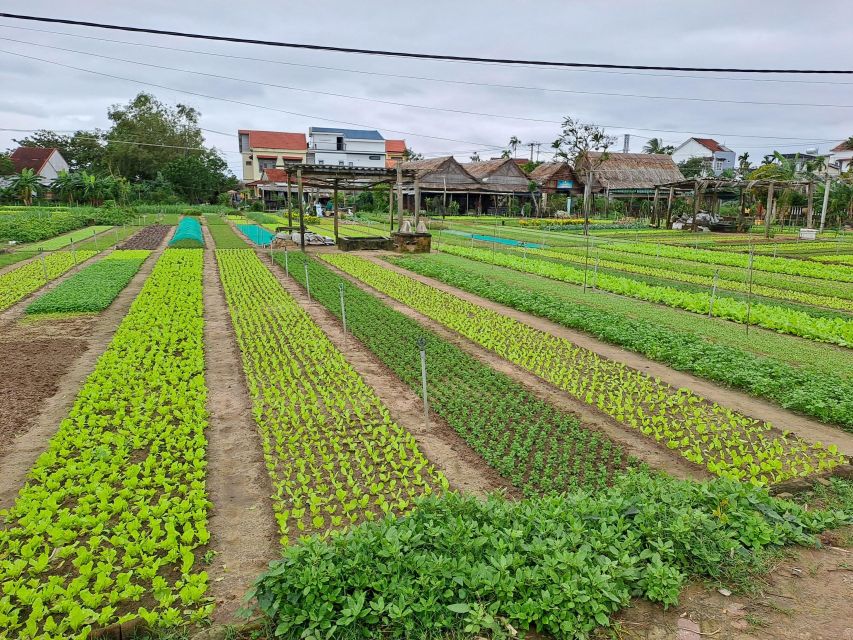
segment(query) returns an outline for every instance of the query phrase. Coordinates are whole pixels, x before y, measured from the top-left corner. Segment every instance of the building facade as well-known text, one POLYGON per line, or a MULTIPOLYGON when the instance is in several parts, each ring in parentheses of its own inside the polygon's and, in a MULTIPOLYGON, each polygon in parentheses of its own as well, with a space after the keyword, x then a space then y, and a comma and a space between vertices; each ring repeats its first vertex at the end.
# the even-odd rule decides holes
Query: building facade
POLYGON ((348 167, 371 167, 386 168, 386 141, 378 131, 372 130, 360 130, 320 127, 310 127, 307 160, 308 164, 333 165, 348 167))
POLYGON ((243 180, 249 182, 259 180, 264 169, 281 167, 286 164, 305 163, 307 155, 307 143, 305 134, 298 133, 252 130, 238 130, 239 149, 242 156, 243 180))
POLYGON ((20 173, 25 169, 30 169, 46 183, 56 178, 61 171, 69 172, 69 165, 56 148, 44 148, 20 147, 11 154, 10 158, 14 166, 15 173, 20 173))
POLYGON ((848 140, 841 143, 832 149, 829 156, 829 164, 837 168, 838 172, 842 173, 853 167, 853 140, 848 140))
POLYGON ((386 161, 386 165, 388 168, 392 168, 396 167, 398 163, 405 161, 406 148, 406 144, 405 140, 385 140, 386 161))
POLYGON ((698 157, 706 161, 707 172, 715 176, 730 168, 734 169, 736 162, 736 153, 712 139, 698 138, 690 138, 679 146, 672 154, 673 161, 677 164, 698 157))

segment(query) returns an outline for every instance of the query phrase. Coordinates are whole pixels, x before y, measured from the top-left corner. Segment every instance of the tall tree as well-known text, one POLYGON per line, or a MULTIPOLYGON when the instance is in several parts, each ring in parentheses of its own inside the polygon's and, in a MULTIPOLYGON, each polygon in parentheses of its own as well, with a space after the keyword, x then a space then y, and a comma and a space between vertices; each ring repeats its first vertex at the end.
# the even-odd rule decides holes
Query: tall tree
POLYGON ((609 157, 608 150, 616 141, 616 137, 607 135, 604 129, 590 123, 584 124, 570 117, 566 117, 563 122, 561 135, 551 144, 555 151, 555 156, 563 159, 571 163, 576 172, 581 171, 585 172, 584 209, 584 235, 588 234, 588 224, 592 194, 593 183, 595 179, 595 173, 609 157), (590 154, 594 152, 600 153, 595 159, 590 154))
POLYGON ((473 162, 480 162, 481 160, 479 153, 475 151, 470 157, 470 161, 473 162))
POLYGON ((693 157, 678 163, 678 167, 680 171, 685 178, 691 178, 703 175, 706 169, 706 163, 704 159, 700 157, 693 157))
POLYGON ((106 135, 105 163, 110 173, 121 175, 131 180, 153 180, 159 171, 169 163, 179 158, 191 155, 193 151, 203 147, 203 136, 198 123, 200 115, 198 111, 192 107, 180 104, 173 108, 163 104, 152 95, 142 92, 125 105, 112 105, 107 115, 114 124, 106 135))
POLYGON ((654 137, 648 140, 643 148, 643 152, 647 154, 661 154, 672 155, 676 148, 672 145, 664 145, 662 139, 654 137))
POLYGON ((9 154, 5 153, 0 153, 0 176, 10 175, 15 173, 14 164, 11 159, 9 154))
POLYGON ((212 202, 217 194, 228 189, 236 186, 236 179, 229 172, 225 161, 215 153, 211 152, 202 154, 195 153, 185 157, 177 158, 163 168, 163 175, 172 185, 176 193, 188 202, 195 203, 212 202))
POLYGON ((37 131, 26 137, 13 140, 21 147, 56 148, 68 163, 70 171, 94 171, 102 169, 104 149, 103 140, 104 133, 98 129, 91 131, 79 130, 70 135, 42 129, 37 131))
POLYGON ((424 158, 423 154, 417 153, 412 149, 406 146, 403 156, 405 161, 410 161, 423 160, 424 158))

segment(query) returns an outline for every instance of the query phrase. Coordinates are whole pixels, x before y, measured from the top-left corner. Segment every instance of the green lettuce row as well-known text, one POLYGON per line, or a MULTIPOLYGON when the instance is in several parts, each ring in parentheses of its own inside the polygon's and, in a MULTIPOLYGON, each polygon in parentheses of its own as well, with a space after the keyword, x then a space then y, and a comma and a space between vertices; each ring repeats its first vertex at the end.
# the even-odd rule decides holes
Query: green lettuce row
MULTIPOLYGON (((566 491, 580 487, 591 490, 604 487, 624 468, 633 463, 619 445, 600 433, 585 429, 576 418, 538 399, 513 380, 489 367, 408 317, 392 309, 372 295, 363 291, 321 264, 309 259, 308 266, 312 298, 340 318, 340 284, 344 287, 348 330, 417 393, 421 394, 421 373, 417 340, 424 337, 427 357, 428 405, 441 417, 492 467, 527 495, 566 491)), ((290 274, 300 283, 305 284, 303 254, 291 253, 289 259, 290 274)), ((274 259, 284 266, 284 256, 276 252, 274 259)))
POLYGON ((851 511, 808 511, 793 503, 769 497, 765 491, 724 479, 700 484, 635 472, 618 479, 613 487, 593 495, 581 492, 512 502, 495 495, 485 501, 453 494, 425 500, 408 517, 388 518, 324 540, 313 538, 285 550, 253 587, 260 611, 282 639, 345 637, 351 639, 389 638, 516 637, 515 631, 535 631, 557 639, 588 638, 597 627, 611 626, 611 616, 638 595, 667 606, 675 604, 687 577, 697 575, 722 580, 731 574, 760 570, 761 550, 788 544, 815 545, 814 533, 852 521, 851 511))
POLYGON ((273 505, 285 545, 290 535, 345 527, 389 513, 403 513, 410 509, 415 498, 448 489, 445 477, 422 455, 412 434, 394 422, 385 406, 308 315, 282 287, 253 251, 242 249, 218 249, 216 256, 230 314, 242 355, 243 366, 253 404, 253 415, 262 440, 265 463, 273 485, 273 505))
POLYGON ((0 515, 4 522, 0 536, 0 628, 8 638, 87 638, 91 630, 137 617, 165 626, 207 618, 214 605, 206 598, 207 575, 195 561, 211 537, 207 527, 206 460, 207 392, 204 377, 202 274, 203 253, 195 250, 172 250, 162 256, 79 393, 73 407, 34 466, 13 507, 0 515))
MULTIPOLYGON (((594 263, 596 258, 600 259, 599 264, 624 271, 657 276, 668 279, 700 284, 712 287, 714 274, 718 273, 718 286, 736 291, 748 292, 748 271, 738 267, 717 266, 682 260, 678 261, 662 260, 656 257, 615 251, 595 240, 590 246, 590 264, 594 263)), ((846 311, 853 311, 853 286, 836 282, 760 271, 753 271, 753 292, 758 295, 821 305, 846 311), (823 298, 829 298, 828 302, 822 302, 823 298)), ((526 250, 538 254, 578 262, 577 257, 585 255, 585 246, 579 245, 572 247, 561 247, 545 252, 526 250)))
POLYGON ((105 259, 87 266, 54 289, 38 298, 26 308, 25 313, 33 315, 37 314, 78 312, 83 313, 97 313, 106 309, 128 284, 140 269, 150 251, 119 251, 113 252, 105 259))
POLYGON ((82 250, 74 252, 66 251, 53 252, 37 258, 30 262, 4 274, 0 275, 0 311, 5 310, 74 267, 75 263, 80 264, 97 254, 97 251, 82 250))
MULTIPOLYGON (((748 268, 749 256, 743 253, 735 253, 717 250, 691 248, 668 245, 656 245, 636 243, 615 243, 609 248, 618 251, 648 255, 721 265, 748 268)), ((771 256, 755 255, 753 259, 753 269, 758 270, 846 282, 853 282, 853 268, 844 266, 834 266, 817 264, 811 261, 781 257, 775 258, 771 256)))
POLYGON ((569 303, 564 299, 544 291, 526 288, 522 274, 510 284, 479 273, 478 264, 458 257, 435 255, 390 258, 394 264, 516 309, 549 319, 564 326, 589 333, 607 342, 621 346, 673 367, 739 389, 826 422, 842 425, 846 430, 853 431, 853 381, 845 377, 828 375, 821 371, 793 366, 776 358, 759 356, 729 345, 720 344, 698 332, 676 331, 652 322, 630 317, 628 313, 614 313, 574 300, 569 303))
POLYGON ((813 444, 795 436, 775 430, 770 425, 705 400, 687 389, 676 389, 657 379, 579 347, 568 341, 419 282, 368 260, 348 254, 323 254, 322 259, 378 290, 394 298, 551 383, 578 399, 596 407, 619 422, 648 436, 715 474, 758 484, 774 483, 832 468, 847 461, 834 445, 813 444))
MULTIPOLYGON (((760 304, 749 305, 743 301, 718 294, 714 301, 712 315, 739 323, 745 323, 749 312, 750 324, 760 326, 771 330, 848 347, 853 345, 853 321, 840 318, 817 317, 780 306, 760 304)), ((590 269, 586 274, 586 281, 589 286, 614 293, 687 310, 698 314, 707 315, 711 306, 710 293, 694 293, 670 287, 652 285, 629 278, 600 273, 596 277, 590 269)), ((583 269, 550 261, 489 250, 442 244, 441 251, 570 283, 583 284, 585 280, 585 273, 583 269)))

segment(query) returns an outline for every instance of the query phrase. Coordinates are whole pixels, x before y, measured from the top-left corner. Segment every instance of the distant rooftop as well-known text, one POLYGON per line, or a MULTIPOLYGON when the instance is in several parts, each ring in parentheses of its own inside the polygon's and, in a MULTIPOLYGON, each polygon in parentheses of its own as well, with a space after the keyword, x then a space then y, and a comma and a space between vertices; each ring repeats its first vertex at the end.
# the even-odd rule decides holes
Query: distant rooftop
POLYGON ((369 140, 373 140, 380 141, 384 140, 383 136, 376 130, 359 130, 324 127, 309 127, 309 136, 315 133, 331 133, 338 134, 348 139, 369 140))

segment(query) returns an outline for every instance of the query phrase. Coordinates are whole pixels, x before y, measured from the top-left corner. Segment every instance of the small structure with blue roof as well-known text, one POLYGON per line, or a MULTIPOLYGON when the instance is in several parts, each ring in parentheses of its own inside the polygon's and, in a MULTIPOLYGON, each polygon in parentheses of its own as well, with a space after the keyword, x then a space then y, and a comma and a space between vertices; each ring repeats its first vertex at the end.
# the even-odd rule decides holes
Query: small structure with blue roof
POLYGON ((331 166, 340 166, 348 168, 363 167, 386 167, 386 156, 385 139, 377 130, 362 130, 325 127, 309 127, 309 133, 308 154, 307 163, 311 164, 331 166))

